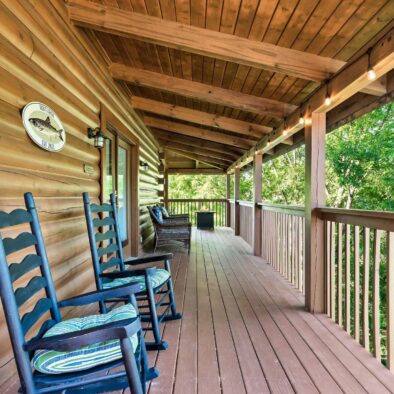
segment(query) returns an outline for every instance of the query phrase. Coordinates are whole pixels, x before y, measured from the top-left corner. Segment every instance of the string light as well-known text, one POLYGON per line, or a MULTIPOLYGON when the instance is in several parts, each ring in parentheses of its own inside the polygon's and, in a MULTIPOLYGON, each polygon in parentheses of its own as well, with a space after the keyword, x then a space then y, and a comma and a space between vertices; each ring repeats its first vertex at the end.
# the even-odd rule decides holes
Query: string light
POLYGON ((305 119, 302 113, 301 114, 299 119, 299 123, 301 124, 305 124, 305 119))
POLYGON ((325 104, 326 106, 330 106, 331 104, 331 98, 329 94, 328 87, 328 82, 326 82, 326 91, 325 104))
POLYGON ((372 81, 376 79, 376 74, 372 66, 371 61, 371 53, 372 49, 371 47, 368 51, 368 67, 367 76, 368 80, 372 81))

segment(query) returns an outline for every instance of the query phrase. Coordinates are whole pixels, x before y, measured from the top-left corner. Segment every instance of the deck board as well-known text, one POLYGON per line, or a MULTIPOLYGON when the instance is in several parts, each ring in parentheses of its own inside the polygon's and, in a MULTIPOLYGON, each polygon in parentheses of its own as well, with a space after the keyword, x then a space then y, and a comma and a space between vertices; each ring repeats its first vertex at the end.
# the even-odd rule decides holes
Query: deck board
MULTIPOLYGON (((312 315, 303 309, 303 296, 267 263, 250 253, 250 246, 239 237, 232 236, 232 229, 217 228, 214 232, 193 230, 192 254, 176 253, 173 260, 173 275, 178 309, 184 313, 184 319, 165 323, 161 327, 164 340, 169 343, 169 350, 149 353, 150 365, 156 365, 160 372, 160 376, 148 386, 148 394, 191 394, 294 393, 394 393, 394 376, 356 342, 342 329, 323 314, 312 315)), ((16 393, 15 385, 8 393, 16 393)))
MULTIPOLYGON (((162 375, 150 386, 149 394, 164 393, 263 393, 267 392, 278 393, 300 392, 305 393, 333 393, 337 392, 354 393, 377 393, 394 392, 394 376, 382 366, 346 333, 323 315, 311 315, 303 309, 303 296, 283 279, 272 267, 250 253, 250 247, 240 237, 234 237, 230 229, 218 228, 214 232, 194 230, 192 251, 189 257, 184 255, 183 263, 188 265, 184 309, 184 318, 181 324, 173 322, 166 323, 165 336, 171 347, 178 348, 177 355, 166 356, 171 349, 158 354, 156 362, 162 375), (171 375, 173 380, 171 385, 168 380, 171 375)), ((177 282, 183 278, 179 274, 176 285, 177 289, 182 286, 177 282)))

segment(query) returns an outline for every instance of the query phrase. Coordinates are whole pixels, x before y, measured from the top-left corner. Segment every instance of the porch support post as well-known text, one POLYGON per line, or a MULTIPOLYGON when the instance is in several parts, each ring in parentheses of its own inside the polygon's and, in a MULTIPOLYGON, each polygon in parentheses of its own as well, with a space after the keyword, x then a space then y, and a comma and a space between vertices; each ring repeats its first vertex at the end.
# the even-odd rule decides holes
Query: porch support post
POLYGON ((229 201, 231 197, 231 176, 230 174, 226 174, 226 227, 230 227, 231 225, 231 211, 230 213, 231 206, 229 201))
POLYGON ((164 205, 167 210, 168 208, 168 174, 167 168, 165 168, 164 177, 164 205))
POLYGON ((234 171, 234 232, 235 236, 240 235, 240 208, 239 204, 240 194, 240 168, 236 167, 234 171))
POLYGON ((326 113, 312 113, 312 123, 305 126, 305 301, 307 309, 313 313, 322 313, 325 309, 325 305, 324 244, 324 221, 318 218, 315 208, 320 207, 325 205, 325 149, 326 117, 326 113))
POLYGON ((261 232, 262 228, 262 217, 261 206, 257 204, 261 202, 262 182, 262 153, 258 153, 254 155, 253 167, 254 177, 254 189, 253 194, 254 198, 253 205, 253 254, 256 256, 261 256, 261 240, 262 236, 261 232))

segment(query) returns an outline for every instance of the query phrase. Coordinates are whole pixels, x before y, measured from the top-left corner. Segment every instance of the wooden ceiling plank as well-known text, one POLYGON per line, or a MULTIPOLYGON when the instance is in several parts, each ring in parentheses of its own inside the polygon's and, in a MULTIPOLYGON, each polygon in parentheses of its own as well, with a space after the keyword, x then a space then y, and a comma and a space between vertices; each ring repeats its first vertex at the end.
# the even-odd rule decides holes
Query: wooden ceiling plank
POLYGON ((226 165, 232 164, 233 160, 227 156, 216 152, 213 152, 199 148, 192 147, 187 145, 166 140, 159 139, 160 145, 166 148, 171 149, 176 149, 182 151, 196 154, 214 159, 218 159, 219 164, 219 159, 222 164, 228 163, 226 165))
POLYGON ((160 144, 165 145, 170 143, 174 143, 191 149, 192 152, 197 153, 206 152, 207 157, 208 156, 222 158, 228 161, 232 162, 240 157, 242 155, 235 155, 229 154, 223 150, 219 152, 217 150, 213 150, 206 147, 195 146, 191 145, 185 141, 180 139, 176 139, 164 137, 156 136, 160 144))
POLYGON ((217 168, 221 168, 221 169, 225 168, 228 164, 219 160, 204 156, 193 153, 188 152, 172 148, 167 147, 166 149, 170 151, 174 152, 179 155, 182 156, 195 160, 197 160, 201 162, 217 168))
POLYGON ((207 149, 221 153, 221 152, 225 152, 232 156, 236 159, 242 155, 246 150, 234 147, 233 147, 210 141, 208 141, 183 135, 178 135, 168 131, 160 130, 155 128, 151 128, 152 132, 156 137, 190 145, 195 147, 207 149))
POLYGON ((265 126, 246 122, 230 118, 191 109, 144 98, 144 97, 133 96, 131 100, 132 106, 136 109, 157 114, 179 120, 187 121, 192 123, 196 123, 202 125, 235 132, 241 134, 259 137, 272 131, 272 127, 265 126))
POLYGON ((78 25, 119 35, 138 39, 151 43, 181 50, 199 55, 203 55, 247 66, 265 69, 308 80, 322 81, 328 78, 331 74, 335 73, 345 64, 341 61, 278 46, 263 42, 253 41, 230 34, 214 31, 176 22, 162 20, 162 19, 102 5, 84 0, 69 0, 67 4, 71 21, 78 25))
POLYGON ((183 79, 173 77, 158 73, 126 66, 122 64, 113 63, 110 67, 111 75, 116 79, 126 81, 138 86, 144 86, 166 91, 181 95, 235 108, 251 112, 262 114, 268 114, 271 116, 280 118, 287 115, 295 110, 296 106, 282 102, 255 96, 249 95, 234 91, 183 79))
POLYGON ((200 168, 196 169, 188 168, 170 168, 167 170, 168 174, 175 174, 190 175, 194 175, 198 174, 198 175, 202 174, 207 175, 224 175, 226 170, 214 168, 200 168))
POLYGON ((143 118, 144 123, 148 126, 172 132, 206 140, 220 143, 226 145, 234 146, 247 149, 251 147, 255 142, 255 141, 231 136, 213 131, 200 128, 194 126, 186 125, 175 122, 165 120, 147 116, 143 118))
POLYGON ((268 136, 263 137, 262 140, 247 152, 239 159, 229 167, 228 171, 232 171, 235 166, 241 166, 251 161, 255 152, 260 151, 264 152, 267 149, 271 149, 276 145, 286 140, 291 136, 303 129, 303 125, 299 121, 301 114, 308 118, 312 112, 321 113, 326 113, 343 103, 354 95, 367 87, 371 82, 368 78, 367 71, 369 66, 373 67, 377 78, 380 78, 394 69, 394 27, 372 47, 366 52, 333 77, 327 84, 321 87, 297 110, 288 117, 286 121, 286 130, 283 123, 268 136), (325 101, 327 90, 330 92, 331 104, 326 106, 325 101))

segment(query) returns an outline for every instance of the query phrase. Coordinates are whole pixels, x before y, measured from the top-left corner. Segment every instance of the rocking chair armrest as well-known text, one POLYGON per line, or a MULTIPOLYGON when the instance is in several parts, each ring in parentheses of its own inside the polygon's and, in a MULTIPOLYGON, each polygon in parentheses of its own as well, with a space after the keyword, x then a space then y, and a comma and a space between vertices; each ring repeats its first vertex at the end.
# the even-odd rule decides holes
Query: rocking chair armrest
POLYGON ((104 278, 113 279, 124 278, 128 278, 133 276, 142 275, 146 276, 154 272, 156 268, 157 267, 147 267, 149 268, 134 270, 128 270, 116 272, 112 272, 104 273, 100 274, 100 277, 104 278))
POLYGON ((132 336, 139 332, 141 327, 139 316, 131 319, 126 319, 87 329, 43 338, 34 338, 26 343, 24 347, 26 351, 32 351, 42 349, 58 351, 71 351, 79 349, 86 346, 95 344, 106 341, 127 338, 132 336))
POLYGON ((130 295, 132 293, 137 293, 141 291, 141 284, 137 282, 133 282, 128 284, 114 288, 108 289, 104 289, 91 292, 80 295, 63 300, 58 303, 59 307, 81 306, 83 305, 90 304, 109 299, 121 297, 130 295))
POLYGON ((168 260, 172 259, 173 255, 172 253, 166 253, 164 254, 157 254, 153 255, 134 258, 131 258, 124 261, 125 266, 126 265, 135 265, 144 264, 148 263, 161 261, 168 260))

